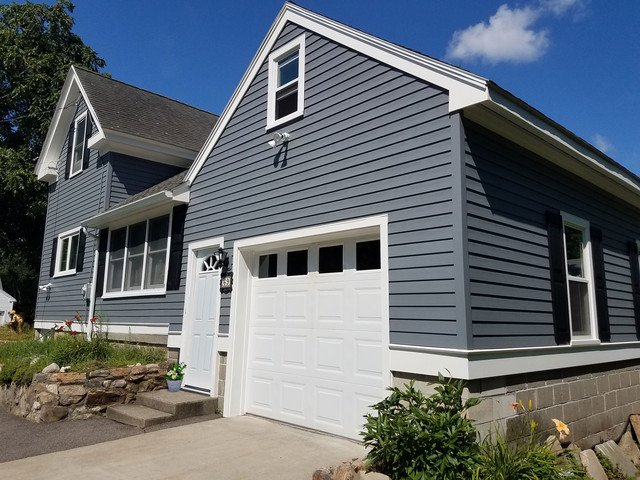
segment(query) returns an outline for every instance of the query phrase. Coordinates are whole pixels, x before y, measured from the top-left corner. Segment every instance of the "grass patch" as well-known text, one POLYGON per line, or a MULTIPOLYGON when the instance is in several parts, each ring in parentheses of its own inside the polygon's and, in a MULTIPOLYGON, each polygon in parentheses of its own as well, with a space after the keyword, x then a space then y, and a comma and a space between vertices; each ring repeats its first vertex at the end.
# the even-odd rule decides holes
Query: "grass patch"
POLYGON ((72 371, 87 371, 100 368, 108 368, 121 367, 138 363, 144 364, 157 363, 166 360, 166 350, 159 348, 117 344, 111 343, 104 339, 97 337, 89 342, 78 336, 64 336, 40 341, 33 339, 23 339, 9 343, 0 344, 0 384, 8 384, 12 382, 23 384, 30 382, 34 374, 39 372, 46 366, 52 363, 56 363, 61 366, 70 366, 72 371))
POLYGON ((5 325, 0 327, 0 342, 12 342, 21 340, 32 339, 34 338, 34 330, 26 324, 22 333, 17 333, 12 329, 5 325))

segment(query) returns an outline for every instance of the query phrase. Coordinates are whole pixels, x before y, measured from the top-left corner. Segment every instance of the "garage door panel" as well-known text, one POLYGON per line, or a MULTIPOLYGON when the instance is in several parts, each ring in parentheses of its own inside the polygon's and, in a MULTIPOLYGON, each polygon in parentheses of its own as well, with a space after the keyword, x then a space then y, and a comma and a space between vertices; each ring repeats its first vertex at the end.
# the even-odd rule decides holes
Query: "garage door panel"
POLYGON ((305 369, 308 363, 307 357, 309 338, 305 335, 298 335, 282 334, 282 365, 286 367, 292 367, 300 369, 305 369))
POLYGON ((264 333, 255 333, 254 336, 252 354, 250 360, 251 363, 266 366, 275 366, 277 363, 276 353, 277 335, 264 333))
POLYGON ((284 289, 283 294, 284 310, 284 314, 282 319, 285 324, 290 322, 299 323, 309 323, 311 315, 309 310, 310 296, 309 292, 305 290, 294 290, 284 289))
POLYGON ((355 346, 355 359, 354 374, 359 383, 379 385, 381 381, 383 373, 383 364, 382 359, 384 354, 382 344, 378 341, 373 341, 360 338, 354 340, 355 346))
POLYGON ((316 356, 315 369, 319 371, 333 375, 344 376, 345 363, 344 359, 345 353, 345 342, 344 338, 338 337, 331 337, 324 336, 315 338, 315 352, 316 356))

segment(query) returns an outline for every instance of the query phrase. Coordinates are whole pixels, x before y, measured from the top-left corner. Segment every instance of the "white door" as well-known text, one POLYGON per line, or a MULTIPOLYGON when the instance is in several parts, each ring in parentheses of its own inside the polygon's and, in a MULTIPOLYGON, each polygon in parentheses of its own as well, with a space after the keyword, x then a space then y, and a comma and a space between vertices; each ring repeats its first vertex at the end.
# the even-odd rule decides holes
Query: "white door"
POLYGON ((379 241, 369 239, 357 240, 353 239, 327 244, 307 245, 256 253, 252 285, 245 407, 247 412, 351 438, 358 438, 367 408, 385 397, 383 328, 381 274, 379 256, 379 241), (373 263, 361 260, 367 254, 374 257, 373 263))
POLYGON ((219 314, 219 284, 220 280, 219 269, 214 268, 216 258, 211 250, 197 251, 197 263, 193 273, 193 287, 188 314, 186 353, 180 359, 187 364, 184 383, 185 388, 206 392, 213 392, 214 371, 214 340, 219 314))

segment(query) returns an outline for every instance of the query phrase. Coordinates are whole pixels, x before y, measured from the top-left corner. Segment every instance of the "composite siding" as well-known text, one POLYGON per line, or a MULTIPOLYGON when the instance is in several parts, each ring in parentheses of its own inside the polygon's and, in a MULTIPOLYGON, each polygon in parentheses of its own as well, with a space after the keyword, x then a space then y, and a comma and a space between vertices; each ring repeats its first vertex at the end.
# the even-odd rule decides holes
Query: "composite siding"
MULTIPOLYGON (((235 240, 282 231, 381 214, 389 215, 390 343, 411 345, 458 346, 459 342, 455 310, 453 270, 451 131, 446 92, 289 23, 274 46, 274 50, 303 33, 306 37, 305 97, 304 117, 278 129, 289 132, 293 138, 286 149, 273 149, 266 145, 272 134, 265 131, 267 95, 267 63, 262 66, 193 184, 185 228, 185 244, 213 237, 224 236, 226 248, 231 248, 235 240)), ((229 332, 229 295, 222 297, 220 331, 229 332)), ((186 271, 186 247, 182 283, 184 289, 186 271)))
POLYGON ((546 210, 565 211, 589 221, 591 225, 602 230, 608 307, 612 342, 636 341, 627 241, 640 238, 640 211, 595 188, 576 176, 554 166, 550 163, 470 122, 465 122, 466 144, 465 154, 470 286, 474 348, 487 348, 555 345, 552 313, 548 242, 545 215, 546 210))
MULTIPOLYGON (((86 284, 91 282, 92 274, 93 252, 96 247, 95 239, 87 234, 86 239, 84 259, 77 259, 83 262, 83 271, 73 275, 55 278, 49 276, 53 239, 63 232, 80 226, 80 222, 100 212, 103 207, 106 185, 105 169, 97 151, 90 150, 89 167, 70 179, 65 180, 65 173, 68 144, 68 135, 57 163, 58 173, 58 180, 49 186, 48 203, 43 245, 39 285, 52 284, 51 292, 38 291, 35 320, 61 322, 65 319, 72 319, 76 312, 80 312, 85 319, 88 311, 88 302, 82 298, 81 288, 86 284)), ((74 119, 87 109, 85 102, 81 98, 74 119)), ((70 129, 74 128, 72 122, 70 129)))
POLYGON ((113 206, 131 196, 141 192, 152 186, 157 184, 175 175, 184 170, 183 168, 150 161, 118 153, 111 152, 107 154, 109 164, 111 170, 109 198, 109 207, 113 206))

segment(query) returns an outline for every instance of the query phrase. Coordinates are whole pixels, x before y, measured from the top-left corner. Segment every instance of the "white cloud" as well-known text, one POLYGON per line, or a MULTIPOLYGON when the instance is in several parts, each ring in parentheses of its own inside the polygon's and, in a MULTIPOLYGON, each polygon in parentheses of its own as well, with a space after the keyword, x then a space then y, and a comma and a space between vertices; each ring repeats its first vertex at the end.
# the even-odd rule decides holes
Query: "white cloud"
POLYGON ((601 134, 598 133, 593 136, 593 142, 594 146, 604 153, 607 154, 615 150, 613 146, 609 140, 601 134))
POLYGON ((577 11, 581 9, 584 0, 538 0, 538 3, 533 3, 528 6, 513 8, 506 4, 501 5, 493 16, 489 18, 488 22, 480 22, 465 29, 454 32, 453 36, 448 46, 447 58, 457 60, 474 60, 494 64, 501 62, 526 63, 535 61, 545 54, 550 45, 549 32, 543 28, 536 28, 536 24, 543 15, 553 15, 560 17, 571 11, 577 11))

